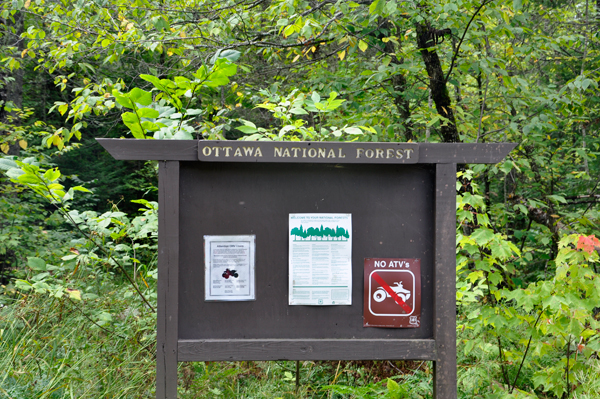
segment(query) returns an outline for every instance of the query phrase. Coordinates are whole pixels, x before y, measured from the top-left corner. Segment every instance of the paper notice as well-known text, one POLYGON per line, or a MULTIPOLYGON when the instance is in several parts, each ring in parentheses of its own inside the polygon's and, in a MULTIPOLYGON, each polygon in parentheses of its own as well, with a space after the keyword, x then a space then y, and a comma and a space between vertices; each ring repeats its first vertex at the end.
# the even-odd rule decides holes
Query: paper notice
POLYGON ((351 263, 352 247, 352 231, 351 214, 289 214, 289 305, 351 305, 352 281, 352 267, 351 263))
POLYGON ((255 299, 255 280, 254 273, 255 235, 241 235, 239 236, 204 236, 205 254, 205 301, 246 301, 255 299))

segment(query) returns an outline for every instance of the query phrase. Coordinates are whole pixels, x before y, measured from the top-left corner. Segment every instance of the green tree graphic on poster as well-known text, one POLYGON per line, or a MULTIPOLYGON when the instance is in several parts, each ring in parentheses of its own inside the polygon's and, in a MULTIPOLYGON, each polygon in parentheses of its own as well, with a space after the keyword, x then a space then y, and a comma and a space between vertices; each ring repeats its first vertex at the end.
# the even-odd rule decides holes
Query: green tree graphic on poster
POLYGON ((322 225, 318 228, 310 227, 305 230, 302 225, 298 227, 291 228, 290 235, 294 236, 294 241, 348 241, 350 236, 348 230, 338 226, 334 228, 326 227, 322 225))

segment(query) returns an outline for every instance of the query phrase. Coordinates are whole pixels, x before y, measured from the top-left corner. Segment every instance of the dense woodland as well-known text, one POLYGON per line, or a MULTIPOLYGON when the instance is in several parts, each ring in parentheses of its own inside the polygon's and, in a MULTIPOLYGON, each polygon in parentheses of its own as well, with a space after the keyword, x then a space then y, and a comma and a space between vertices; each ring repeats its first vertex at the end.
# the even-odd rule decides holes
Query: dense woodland
MULTIPOLYGON (((461 165, 457 190, 457 300, 458 388, 460 398, 600 398, 600 279, 599 274, 600 232, 600 1, 566 0, 313 1, 309 0, 5 0, 0 8, 0 398, 151 398, 154 394, 157 208, 157 164, 150 162, 117 162, 97 145, 94 138, 445 142, 515 142, 519 146, 499 165, 461 165)), ((431 398, 431 366, 430 362, 301 362, 297 374, 294 362, 181 363, 179 386, 181 398, 431 398)))

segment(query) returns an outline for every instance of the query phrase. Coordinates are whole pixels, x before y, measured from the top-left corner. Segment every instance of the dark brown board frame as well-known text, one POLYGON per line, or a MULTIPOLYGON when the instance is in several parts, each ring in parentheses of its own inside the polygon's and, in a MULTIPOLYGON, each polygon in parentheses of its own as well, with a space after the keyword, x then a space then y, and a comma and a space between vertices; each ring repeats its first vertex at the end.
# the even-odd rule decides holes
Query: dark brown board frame
POLYGON ((177 361, 258 360, 370 360, 397 359, 430 360, 434 362, 434 398, 456 398, 455 209, 456 165, 462 163, 498 163, 516 146, 512 143, 484 144, 270 142, 137 140, 133 139, 98 139, 99 143, 118 160, 159 160, 159 222, 157 356, 157 398, 177 398, 177 361), (280 282, 287 272, 287 243, 278 239, 290 212, 353 212, 354 247, 353 252, 353 305, 330 307, 287 307, 287 278, 280 282), (396 329, 358 328, 362 323, 362 256, 418 257, 422 259, 422 326, 417 329, 396 329), (202 234, 246 234, 257 234, 257 300, 253 302, 218 303, 207 304, 201 299, 203 289, 202 234), (272 272, 261 274, 259 263, 272 272))

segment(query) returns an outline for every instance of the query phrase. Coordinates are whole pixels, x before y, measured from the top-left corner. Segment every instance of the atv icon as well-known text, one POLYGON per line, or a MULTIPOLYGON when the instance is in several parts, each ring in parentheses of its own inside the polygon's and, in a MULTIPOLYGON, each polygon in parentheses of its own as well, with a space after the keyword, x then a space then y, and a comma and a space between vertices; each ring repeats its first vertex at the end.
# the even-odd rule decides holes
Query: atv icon
MULTIPOLYGON (((394 292, 405 302, 409 299, 411 294, 409 290, 404 289, 402 282, 394 282, 395 286, 391 287, 394 292)), ((372 296, 376 302, 382 302, 386 297, 390 297, 390 295, 383 287, 379 287, 372 296)))

